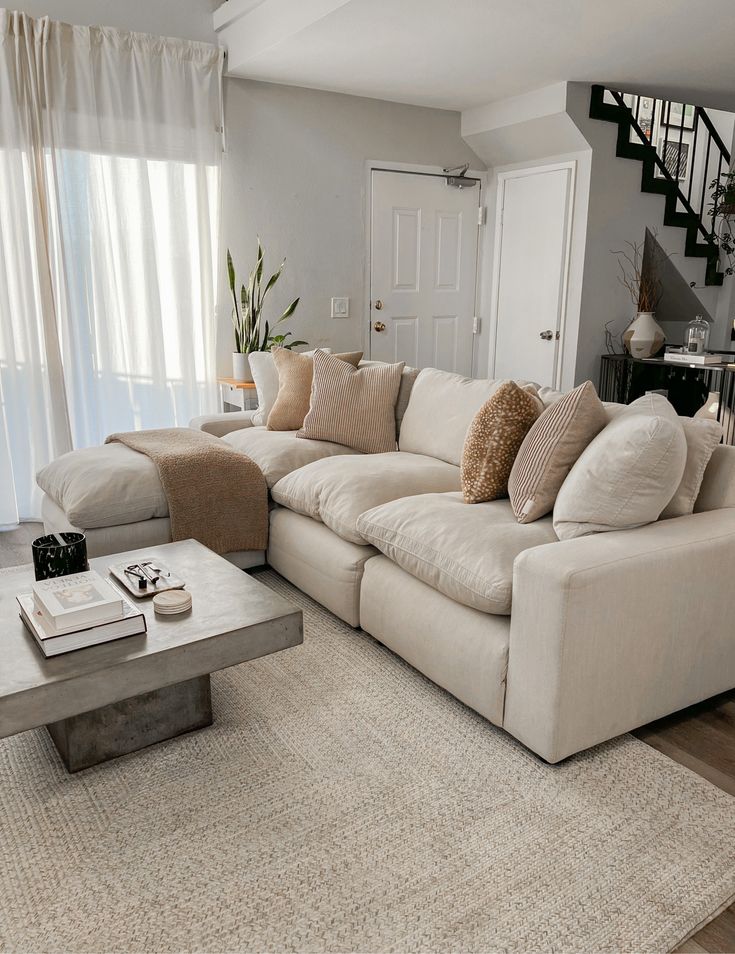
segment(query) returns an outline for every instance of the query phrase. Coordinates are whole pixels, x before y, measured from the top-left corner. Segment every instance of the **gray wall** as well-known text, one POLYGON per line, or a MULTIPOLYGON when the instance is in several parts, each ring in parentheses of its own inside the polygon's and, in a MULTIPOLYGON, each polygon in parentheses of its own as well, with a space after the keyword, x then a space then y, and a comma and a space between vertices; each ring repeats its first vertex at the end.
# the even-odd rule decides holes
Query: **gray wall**
POLYGON ((212 12, 219 4, 221 0, 18 0, 11 7, 35 16, 49 15, 53 19, 81 25, 101 25, 115 27, 125 30, 211 42, 216 40, 212 22, 212 12))
MULTIPOLYGON (((477 170, 485 167, 461 138, 459 113, 230 78, 225 89, 227 146, 223 170, 223 235, 241 275, 245 275, 254 260, 257 233, 266 247, 266 267, 276 267, 284 256, 288 261, 273 304, 283 307, 298 294, 302 300, 294 320, 286 326, 310 343, 345 350, 363 347, 366 318, 366 240, 367 160, 445 166, 470 161, 477 170), (329 319, 331 296, 350 297, 350 319, 329 319)), ((227 368, 231 346, 229 293, 222 273, 219 315, 220 339, 218 349, 220 370, 227 368)))

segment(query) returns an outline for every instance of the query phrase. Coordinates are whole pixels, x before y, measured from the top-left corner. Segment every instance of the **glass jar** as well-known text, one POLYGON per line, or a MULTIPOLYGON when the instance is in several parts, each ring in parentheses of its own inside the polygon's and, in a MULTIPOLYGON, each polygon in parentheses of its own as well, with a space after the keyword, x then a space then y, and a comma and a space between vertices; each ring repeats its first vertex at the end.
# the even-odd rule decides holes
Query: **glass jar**
POLYGON ((706 352, 709 346, 710 330, 710 326, 707 320, 701 315, 697 315, 695 319, 686 326, 684 338, 684 350, 690 353, 695 353, 700 354, 706 352))

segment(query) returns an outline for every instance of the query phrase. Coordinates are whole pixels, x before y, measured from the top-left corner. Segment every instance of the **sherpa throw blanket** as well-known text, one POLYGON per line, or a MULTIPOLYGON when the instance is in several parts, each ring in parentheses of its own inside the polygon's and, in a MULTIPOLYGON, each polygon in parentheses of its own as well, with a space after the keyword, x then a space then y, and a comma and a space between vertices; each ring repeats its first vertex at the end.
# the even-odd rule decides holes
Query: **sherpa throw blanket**
POLYGON ((119 442, 147 456, 155 463, 168 504, 172 541, 194 538, 218 554, 242 550, 263 550, 267 547, 268 525, 268 497, 265 479, 259 467, 250 459, 217 437, 192 428, 166 428, 111 434, 104 443, 119 442))

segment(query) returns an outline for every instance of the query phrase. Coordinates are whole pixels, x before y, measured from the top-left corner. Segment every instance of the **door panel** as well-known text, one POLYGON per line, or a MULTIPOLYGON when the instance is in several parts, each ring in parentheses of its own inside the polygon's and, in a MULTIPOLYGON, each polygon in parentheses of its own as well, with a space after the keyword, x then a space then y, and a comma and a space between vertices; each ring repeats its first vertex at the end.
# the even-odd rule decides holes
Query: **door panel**
POLYGON ((392 362, 402 360, 415 367, 435 367, 471 375, 478 230, 477 210, 481 200, 480 188, 459 190, 447 186, 444 177, 374 170, 372 178, 371 243, 371 358, 392 362))
POLYGON ((499 205, 501 220, 500 242, 496 253, 499 258, 495 325, 496 329, 493 378, 525 378, 550 387, 556 386, 557 357, 559 352, 564 290, 567 266, 571 169, 564 167, 509 176, 504 179, 499 205))

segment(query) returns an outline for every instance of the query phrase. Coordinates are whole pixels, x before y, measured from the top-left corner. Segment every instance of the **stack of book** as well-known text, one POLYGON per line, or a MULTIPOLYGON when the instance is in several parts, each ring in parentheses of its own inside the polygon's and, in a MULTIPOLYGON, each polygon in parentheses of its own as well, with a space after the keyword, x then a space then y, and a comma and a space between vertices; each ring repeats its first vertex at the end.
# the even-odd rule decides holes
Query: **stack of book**
POLYGON ((145 616, 122 596, 116 587, 93 570, 40 581, 34 583, 31 594, 17 596, 22 618, 44 656, 48 657, 146 632, 145 616))

